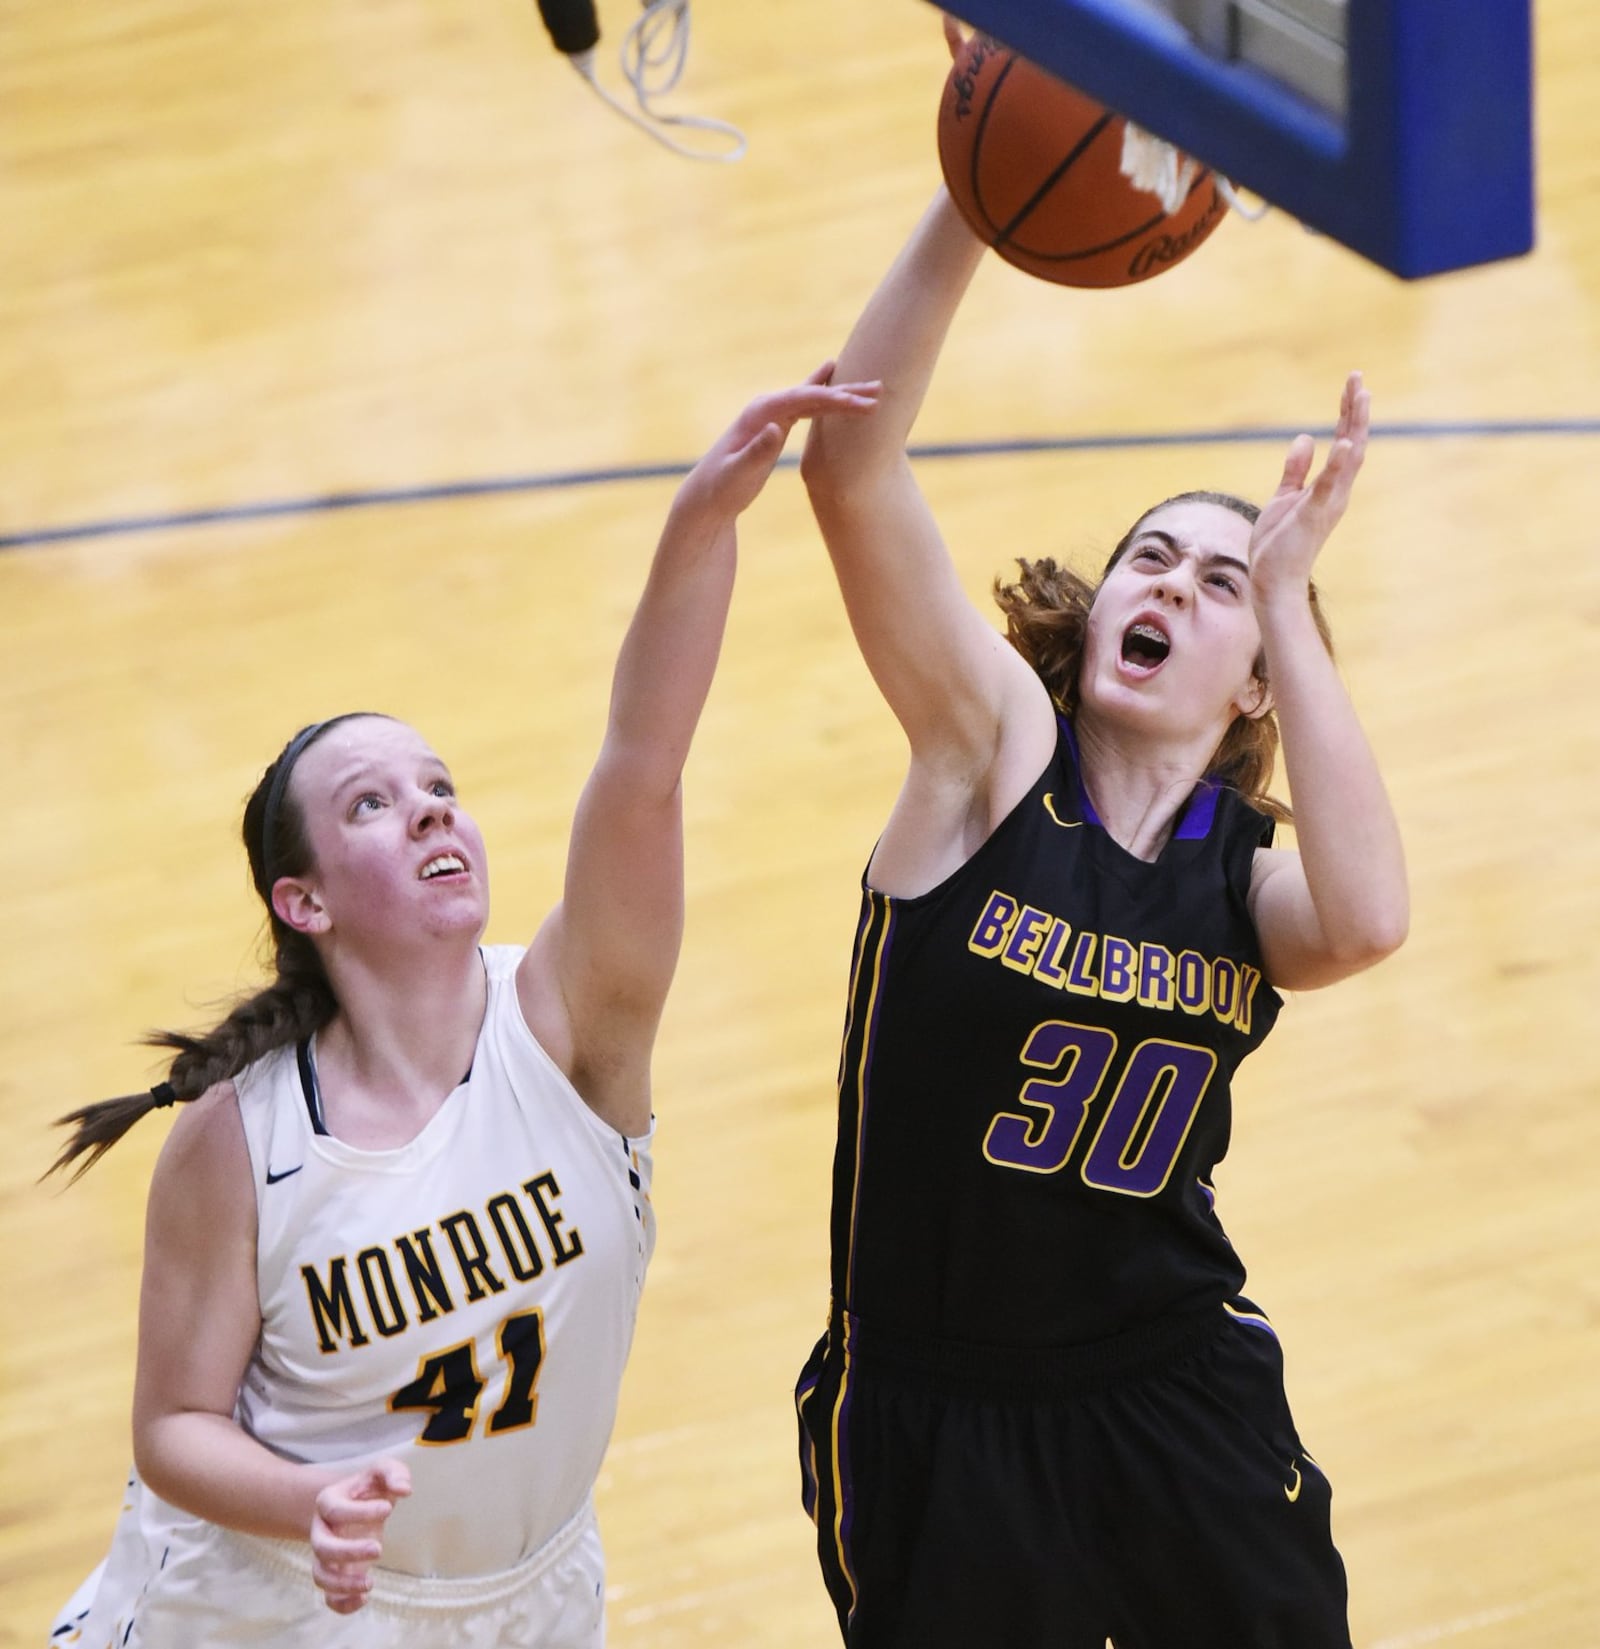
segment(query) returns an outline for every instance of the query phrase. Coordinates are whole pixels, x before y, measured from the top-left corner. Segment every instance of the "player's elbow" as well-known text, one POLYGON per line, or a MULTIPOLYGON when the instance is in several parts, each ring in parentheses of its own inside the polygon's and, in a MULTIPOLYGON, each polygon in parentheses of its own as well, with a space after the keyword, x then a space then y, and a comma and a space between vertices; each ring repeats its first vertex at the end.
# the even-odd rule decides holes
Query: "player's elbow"
POLYGON ((1409 895, 1404 881, 1401 877, 1393 890, 1368 913, 1366 923, 1366 939, 1374 964, 1399 950, 1409 936, 1410 918, 1409 895))
POLYGON ((170 1442, 172 1415, 139 1413, 136 1407, 132 1432, 132 1451, 134 1468, 141 1482, 159 1498, 186 1509, 182 1474, 174 1468, 174 1452, 170 1442))
POLYGON ((1344 908, 1335 919, 1318 921, 1314 935, 1306 935, 1306 944, 1270 952, 1268 977, 1281 989, 1316 989, 1331 985, 1373 967, 1398 950, 1408 935, 1408 914, 1404 904, 1376 906, 1363 910, 1344 908))
POLYGON ((1333 959, 1350 972, 1358 972, 1376 965, 1400 949, 1409 935, 1409 909, 1405 901, 1383 905, 1362 913, 1360 919, 1349 924, 1340 934, 1332 947, 1333 959))

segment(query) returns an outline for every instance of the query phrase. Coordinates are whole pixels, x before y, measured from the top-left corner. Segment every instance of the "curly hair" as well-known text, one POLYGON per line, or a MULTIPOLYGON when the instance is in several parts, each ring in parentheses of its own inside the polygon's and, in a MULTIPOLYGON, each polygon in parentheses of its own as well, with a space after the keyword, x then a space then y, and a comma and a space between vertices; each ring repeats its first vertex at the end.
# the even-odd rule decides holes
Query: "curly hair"
MULTIPOLYGON (((1254 525, 1260 513, 1256 504, 1230 494, 1204 490, 1180 493, 1147 510, 1122 538, 1094 582, 1048 558, 1018 559, 1019 576, 1013 582, 995 578, 994 596, 1005 618, 1007 639, 1039 676, 1064 714, 1071 720, 1079 709, 1080 681, 1089 614, 1103 580, 1122 558, 1147 520, 1161 509, 1179 503, 1208 503, 1227 509, 1254 525)), ((1256 718, 1238 715, 1225 733, 1207 768, 1210 778, 1239 792, 1253 807, 1283 824, 1292 822, 1291 808, 1268 794, 1280 741, 1276 715, 1270 710, 1256 718)), ((1309 597, 1316 627, 1331 657, 1333 653, 1331 633, 1313 583, 1309 597)), ((1268 685, 1266 658, 1261 652, 1254 662, 1253 679, 1268 685)))

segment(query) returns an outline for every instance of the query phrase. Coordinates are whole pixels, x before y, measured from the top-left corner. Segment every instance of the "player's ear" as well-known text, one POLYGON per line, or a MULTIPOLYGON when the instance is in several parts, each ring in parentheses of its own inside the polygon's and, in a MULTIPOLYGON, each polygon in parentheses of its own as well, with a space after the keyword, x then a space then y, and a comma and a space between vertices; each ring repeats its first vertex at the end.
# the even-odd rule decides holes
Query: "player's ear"
POLYGON ((294 931, 308 935, 327 932, 331 925, 331 920, 314 885, 308 878, 282 877, 273 885, 271 897, 272 908, 281 920, 294 931))
POLYGON ((1268 682, 1258 675, 1253 674, 1246 688, 1234 701, 1236 712, 1253 721, 1259 720, 1274 708, 1274 699, 1268 682))

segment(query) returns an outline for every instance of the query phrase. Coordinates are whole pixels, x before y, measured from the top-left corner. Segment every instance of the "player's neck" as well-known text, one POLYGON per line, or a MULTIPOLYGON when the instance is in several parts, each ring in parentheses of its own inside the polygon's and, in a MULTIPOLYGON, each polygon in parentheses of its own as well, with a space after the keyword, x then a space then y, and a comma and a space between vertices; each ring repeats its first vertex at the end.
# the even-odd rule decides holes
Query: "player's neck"
POLYGON ((1205 772, 1215 747, 1214 739, 1178 740, 1159 743, 1083 713, 1075 723, 1082 782, 1097 815, 1109 835, 1134 857, 1154 861, 1166 843, 1181 810, 1205 772))
POLYGON ((380 979, 359 970, 342 969, 338 984, 340 1012, 318 1037, 318 1072, 328 1127, 335 1136, 368 1148, 387 1148, 408 1142, 433 1115, 470 1069, 487 1004, 487 980, 477 947, 455 967, 441 968, 437 961, 398 988, 392 976, 380 979))

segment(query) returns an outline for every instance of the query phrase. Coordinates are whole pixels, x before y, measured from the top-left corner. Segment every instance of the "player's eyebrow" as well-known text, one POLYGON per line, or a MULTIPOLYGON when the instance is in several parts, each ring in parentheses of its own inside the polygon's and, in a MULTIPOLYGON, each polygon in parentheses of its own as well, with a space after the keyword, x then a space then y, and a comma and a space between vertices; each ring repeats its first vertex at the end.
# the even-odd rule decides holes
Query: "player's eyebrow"
MULTIPOLYGON (((1156 539, 1172 553, 1179 553, 1182 547, 1175 536, 1160 529, 1144 527, 1137 535, 1133 543, 1137 544, 1147 539, 1156 539)), ((1236 570, 1248 578, 1249 572, 1248 564, 1230 555, 1214 552, 1201 557, 1204 566, 1225 566, 1236 570)))

